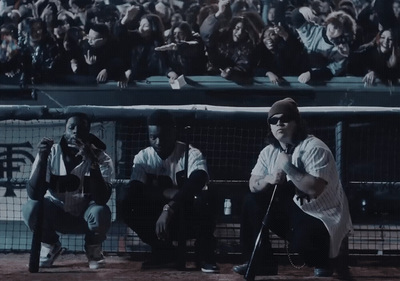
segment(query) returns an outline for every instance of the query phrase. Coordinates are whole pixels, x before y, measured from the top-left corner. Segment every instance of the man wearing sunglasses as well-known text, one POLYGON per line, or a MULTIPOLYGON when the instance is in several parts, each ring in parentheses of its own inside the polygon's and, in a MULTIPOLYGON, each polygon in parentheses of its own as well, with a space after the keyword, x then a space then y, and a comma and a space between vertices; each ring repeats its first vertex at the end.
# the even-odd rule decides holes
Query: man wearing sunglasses
POLYGON ((308 135, 296 103, 292 98, 285 98, 274 103, 268 112, 268 123, 269 127, 268 144, 260 153, 256 164, 251 173, 249 184, 250 191, 244 199, 241 224, 241 244, 245 263, 232 268, 236 273, 245 274, 248 269, 249 259, 253 254, 252 266, 254 266, 256 275, 277 275, 278 267, 274 258, 268 235, 263 236, 256 253, 253 251, 256 239, 261 227, 261 223, 268 208, 270 206, 265 227, 289 242, 288 251, 289 261, 294 265, 290 257, 289 252, 299 253, 307 266, 314 267, 314 275, 318 277, 324 277, 333 275, 332 258, 339 256, 339 250, 343 240, 352 231, 352 224, 349 212, 347 199, 340 182, 334 158, 330 150, 326 144, 314 136, 308 135))

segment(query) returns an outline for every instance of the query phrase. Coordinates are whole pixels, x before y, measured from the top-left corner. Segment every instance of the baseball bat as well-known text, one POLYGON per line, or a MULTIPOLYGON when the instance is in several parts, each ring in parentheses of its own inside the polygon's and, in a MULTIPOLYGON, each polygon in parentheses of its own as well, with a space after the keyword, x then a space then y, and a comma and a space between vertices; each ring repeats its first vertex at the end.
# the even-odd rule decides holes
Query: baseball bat
POLYGON ((250 281, 254 281, 256 274, 256 266, 255 262, 257 254, 262 245, 262 238, 266 235, 264 231, 268 230, 267 225, 268 218, 270 209, 275 196, 275 193, 277 189, 277 184, 275 184, 273 192, 265 215, 264 216, 262 223, 261 228, 256 239, 254 248, 253 249, 252 254, 247 267, 246 272, 244 276, 245 280, 250 281))
MULTIPOLYGON (((262 244, 262 238, 266 235, 264 231, 268 230, 267 225, 268 218, 271 206, 273 202, 278 185, 276 184, 275 184, 267 210, 262 222, 261 228, 258 234, 252 254, 248 264, 244 278, 248 281, 252 281, 255 279, 256 267, 254 263, 257 254, 262 244)), ((287 154, 292 154, 296 146, 288 144, 285 151, 283 151, 287 154)))
POLYGON ((41 199, 38 204, 37 219, 36 223, 33 230, 29 260, 29 272, 33 273, 37 273, 39 270, 40 256, 42 237, 43 214, 43 199, 41 199))

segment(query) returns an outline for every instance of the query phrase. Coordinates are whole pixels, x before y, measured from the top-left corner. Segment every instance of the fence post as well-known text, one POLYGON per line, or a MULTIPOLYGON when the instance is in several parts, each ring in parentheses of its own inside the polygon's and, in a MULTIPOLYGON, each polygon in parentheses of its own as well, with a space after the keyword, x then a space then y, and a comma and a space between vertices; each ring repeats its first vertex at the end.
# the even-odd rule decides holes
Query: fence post
MULTIPOLYGON (((342 186, 346 194, 348 182, 347 173, 346 145, 348 128, 348 123, 342 120, 337 123, 335 129, 335 145, 336 149, 335 154, 337 168, 342 186)), ((345 237, 342 242, 338 258, 336 258, 336 269, 339 275, 348 275, 349 255, 349 241, 348 237, 345 237)))

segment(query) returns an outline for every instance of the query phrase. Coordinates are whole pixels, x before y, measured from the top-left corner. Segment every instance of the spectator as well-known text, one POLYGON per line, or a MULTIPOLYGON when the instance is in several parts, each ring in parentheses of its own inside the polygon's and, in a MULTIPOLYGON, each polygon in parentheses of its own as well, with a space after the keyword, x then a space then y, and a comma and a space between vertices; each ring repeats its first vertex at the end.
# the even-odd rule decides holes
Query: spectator
POLYGON ((56 69, 57 73, 64 75, 88 75, 88 66, 85 61, 84 52, 83 53, 82 43, 84 36, 83 30, 79 27, 72 27, 67 29, 59 47, 60 51, 60 55, 56 69))
POLYGON ((354 1, 347 0, 343 0, 338 3, 337 11, 342 11, 346 13, 352 17, 356 22, 356 31, 354 39, 349 46, 350 48, 350 52, 357 50, 361 45, 366 44, 363 40, 364 33, 362 28, 361 26, 357 24, 357 14, 356 5, 352 2, 354 1))
POLYGON ((168 42, 170 44, 155 48, 156 51, 168 51, 168 63, 169 67, 166 75, 170 78, 170 83, 172 83, 181 75, 201 75, 205 74, 206 68, 206 56, 204 50, 204 46, 200 37, 192 32, 190 25, 186 22, 181 22, 176 24, 171 28, 172 34, 168 42))
POLYGON ((262 33, 262 40, 258 45, 255 54, 258 59, 255 74, 258 76, 267 76, 271 83, 279 85, 285 82, 283 76, 297 76, 304 72, 308 68, 306 59, 305 58, 306 54, 302 44, 290 30, 291 29, 286 30, 282 25, 272 27, 272 26, 266 27, 262 33))
POLYGON ((23 87, 29 84, 37 84, 53 82, 55 77, 53 71, 59 57, 59 52, 57 44, 55 40, 47 31, 45 22, 39 18, 26 18, 21 25, 22 29, 19 38, 19 44, 21 48, 22 61, 20 83, 23 87))
POLYGON ((400 0, 394 0, 393 3, 392 7, 393 9, 394 14, 399 24, 400 24, 400 0))
POLYGON ((4 74, 8 77, 14 77, 15 74, 19 72, 20 68, 20 58, 21 53, 19 48, 18 43, 17 29, 15 25, 11 23, 6 23, 8 24, 3 24, 0 28, 1 39, 0 52, 0 73, 4 74))
POLYGON ((229 9, 230 0, 221 0, 218 5, 219 8, 217 14, 208 16, 201 26, 200 31, 201 36, 205 44, 207 50, 209 61, 211 65, 209 72, 213 74, 220 72, 220 76, 226 79, 240 81, 243 79, 250 79, 253 75, 253 71, 254 63, 252 59, 253 52, 258 42, 258 35, 257 31, 249 20, 245 17, 235 17, 231 19, 228 27, 220 31, 221 26, 219 24, 227 8, 229 9))
POLYGON ((262 0, 261 3, 261 15, 265 24, 268 26, 273 26, 275 23, 275 15, 276 9, 275 5, 272 0, 262 0))
MULTIPOLYGON (((140 19, 139 27, 135 30, 124 33, 120 36, 127 38, 126 42, 121 44, 128 46, 127 55, 130 64, 125 72, 126 79, 127 81, 144 79, 150 76, 159 75, 165 75, 167 67, 167 60, 165 53, 155 51, 155 48, 165 44, 164 33, 164 27, 159 16, 152 14, 145 14, 140 19)), ((130 22, 134 20, 141 10, 137 5, 132 5, 128 10, 121 22, 122 25, 129 26, 130 22)))
POLYGON ((164 28, 170 28, 171 26, 171 17, 173 13, 173 11, 169 4, 170 3, 165 3, 164 1, 160 1, 156 4, 155 5, 155 12, 160 18, 163 24, 164 28))
POLYGON ((293 10, 293 7, 291 3, 287 0, 278 1, 268 0, 261 0, 260 3, 261 7, 261 11, 260 16, 261 14, 262 19, 267 26, 271 26, 278 25, 279 23, 285 26, 291 22, 286 19, 288 18, 287 14, 290 13, 291 15, 291 10, 293 10))
POLYGON ((353 2, 354 1, 348 0, 343 0, 338 3, 338 8, 335 10, 340 10, 345 12, 351 16, 352 18, 356 20, 357 19, 357 15, 356 8, 353 2))
POLYGON ((70 14, 65 11, 58 14, 57 19, 55 23, 53 31, 53 35, 56 39, 57 41, 61 41, 64 37, 66 33, 71 27, 75 26, 75 24, 70 14))
MULTIPOLYGON (((171 17, 170 23, 170 27, 174 26, 179 23, 183 21, 183 18, 181 14, 179 13, 174 13, 171 17)), ((165 38, 169 38, 172 35, 171 28, 164 30, 164 36, 165 38)))
POLYGON ((397 39, 395 40, 399 40, 400 36, 400 26, 398 17, 396 17, 394 6, 394 0, 376 0, 374 3, 374 8, 377 14, 379 25, 379 31, 384 30, 391 29, 392 31, 392 35, 397 39))
POLYGON ((334 5, 331 1, 319 0, 315 0, 311 2, 310 7, 312 9, 316 16, 316 23, 319 24, 324 24, 325 21, 327 16, 334 10, 334 5))
POLYGON ((51 36, 53 33, 53 31, 56 25, 57 16, 57 12, 58 13, 56 4, 53 2, 49 2, 42 10, 40 14, 40 18, 45 22, 47 29, 48 32, 51 36))
POLYGON ((77 25, 82 27, 86 26, 87 16, 87 9, 89 6, 90 8, 92 3, 91 0, 69 0, 70 11, 74 14, 74 19, 77 23, 77 25))
POLYGON ((311 79, 315 81, 328 80, 335 76, 343 75, 347 64, 347 60, 350 50, 349 44, 354 40, 356 29, 356 23, 348 14, 342 11, 337 11, 330 13, 326 19, 326 26, 317 25, 313 23, 314 17, 313 13, 309 7, 302 7, 299 9, 295 9, 292 14, 292 23, 296 29, 306 49, 309 56, 309 63, 310 69, 299 76, 297 80, 301 83, 308 83, 311 79))
POLYGON ((97 8, 99 9, 95 17, 95 22, 101 24, 106 24, 108 27, 110 31, 111 36, 114 37, 118 37, 119 33, 119 29, 120 13, 117 7, 114 5, 108 4, 110 5, 101 5, 97 8))
POLYGON ((106 204, 111 195, 111 180, 114 175, 112 160, 105 152, 106 146, 102 141, 90 133, 90 122, 87 116, 77 112, 66 119, 65 131, 59 143, 55 143, 52 139, 45 137, 41 140, 38 146, 38 153, 32 167, 31 174, 27 184, 28 201, 23 207, 22 212, 25 224, 32 230, 38 218, 39 200, 43 200, 43 210, 42 245, 40 257, 40 267, 51 267, 56 259, 63 250, 57 233, 85 234, 85 250, 90 268, 95 269, 104 266, 105 261, 102 251, 102 243, 106 238, 106 234, 111 224, 111 211, 106 204))
POLYGON ((232 15, 235 16, 242 14, 244 12, 253 12, 258 13, 258 9, 257 8, 251 0, 234 0, 231 5, 232 15))
POLYGON ((4 17, 4 22, 7 23, 9 22, 15 24, 13 25, 17 26, 21 20, 21 14, 18 9, 13 9, 9 12, 8 12, 6 17, 4 17))
POLYGON ((364 44, 369 43, 375 40, 376 35, 379 31, 378 26, 379 28, 379 24, 377 14, 372 5, 368 3, 366 3, 363 8, 360 9, 358 13, 357 20, 357 25, 361 32, 360 38, 360 43, 358 47, 359 47, 364 44))
POLYGON ((118 82, 125 81, 124 72, 124 66, 122 54, 118 50, 119 46, 118 42, 111 35, 108 26, 104 24, 92 24, 86 39, 83 42, 83 53, 88 69, 88 75, 95 78, 96 83, 104 83, 111 80, 118 81, 118 82))
POLYGON ((261 35, 263 31, 266 26, 262 18, 259 13, 249 11, 245 11, 240 13, 242 14, 238 15, 246 18, 251 22, 251 24, 256 31, 258 35, 259 38, 261 38, 261 35))
POLYGON ((58 14, 66 12, 70 12, 68 11, 70 7, 69 6, 68 0, 54 0, 55 5, 56 3, 58 14))
MULTIPOLYGON (((257 162, 251 173, 249 184, 250 192, 245 196, 242 214, 240 235, 244 259, 248 261, 251 254, 265 213, 271 201, 268 219, 265 227, 290 243, 288 250, 299 253, 304 260, 306 265, 315 267, 314 275, 320 277, 332 276, 332 268, 329 260, 338 256, 342 241, 352 229, 352 225, 346 196, 340 182, 334 158, 329 148, 319 139, 314 136, 307 134, 304 122, 299 113, 297 105, 290 97, 273 103, 268 113, 268 122, 270 131, 268 137, 269 144, 260 152, 257 162)), ((276 275, 278 271, 278 266, 273 254, 268 235, 266 235, 258 251, 257 259, 253 261, 256 269, 256 275, 276 275)), ((245 274, 248 265, 247 261, 242 265, 235 266, 234 271, 240 274, 245 274)))
MULTIPOLYGON (((200 8, 198 5, 194 7, 198 7, 197 14, 191 14, 193 13, 188 14, 189 12, 186 15, 187 20, 186 20, 191 26, 193 31, 198 32, 200 32, 200 27, 204 21, 208 16, 213 15, 218 11, 218 4, 211 4, 203 6, 200 8)), ((189 10, 191 11, 195 8, 193 8, 189 10)), ((221 24, 222 26, 225 24, 221 24)))
POLYGON ((202 190, 208 182, 208 174, 206 161, 201 152, 192 146, 178 141, 176 136, 177 130, 174 118, 171 113, 165 110, 156 110, 148 117, 148 130, 150 146, 142 150, 134 157, 129 187, 126 191, 122 202, 123 218, 126 224, 137 233, 141 240, 151 246, 152 252, 151 259, 142 263, 142 269, 171 266, 171 262, 177 261, 171 241, 177 240, 181 227, 185 228, 186 237, 196 238, 195 246, 196 250, 196 261, 198 266, 203 272, 212 273, 218 272, 219 268, 215 261, 216 240, 213 234, 215 227, 215 221, 213 212, 205 202, 204 192, 202 190), (185 219, 185 224, 180 226, 181 214, 185 219))
POLYGON ((375 41, 371 44, 367 44, 361 47, 355 52, 351 54, 348 73, 358 76, 363 76, 363 82, 368 86, 373 85, 378 77, 382 83, 389 85, 396 84, 400 76, 400 49, 393 33, 391 29, 387 30, 383 30, 378 33, 375 41))

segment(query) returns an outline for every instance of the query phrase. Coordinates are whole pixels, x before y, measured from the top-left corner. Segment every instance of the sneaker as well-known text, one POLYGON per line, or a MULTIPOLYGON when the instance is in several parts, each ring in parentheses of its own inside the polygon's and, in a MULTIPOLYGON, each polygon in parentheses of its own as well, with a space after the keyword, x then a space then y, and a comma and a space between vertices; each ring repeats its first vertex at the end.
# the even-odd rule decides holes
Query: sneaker
POLYGON ((218 265, 215 263, 209 263, 203 262, 201 265, 201 271, 205 273, 219 273, 220 269, 218 265))
POLYGON ((331 277, 333 274, 333 270, 329 267, 323 267, 321 268, 315 268, 314 271, 314 276, 317 277, 331 277))
POLYGON ((90 270, 91 269, 96 269, 101 268, 105 266, 105 258, 102 252, 102 245, 100 244, 96 244, 94 245, 85 245, 85 250, 89 265, 90 270))
MULTIPOLYGON (((256 270, 256 275, 263 276, 268 276, 277 275, 278 273, 278 266, 276 265, 266 265, 268 266, 258 267, 256 270)), ((233 267, 233 271, 241 275, 245 275, 247 270, 248 264, 249 263, 243 263, 245 264, 235 266, 233 267)))
POLYGON ((233 267, 233 271, 236 273, 240 274, 241 275, 245 275, 246 271, 247 271, 248 263, 243 263, 245 264, 238 265, 233 267))
POLYGON ((54 262, 57 258, 63 251, 63 249, 60 242, 58 242, 54 244, 49 244, 41 242, 41 247, 40 258, 39 267, 43 268, 47 268, 52 267, 52 266, 54 262))

